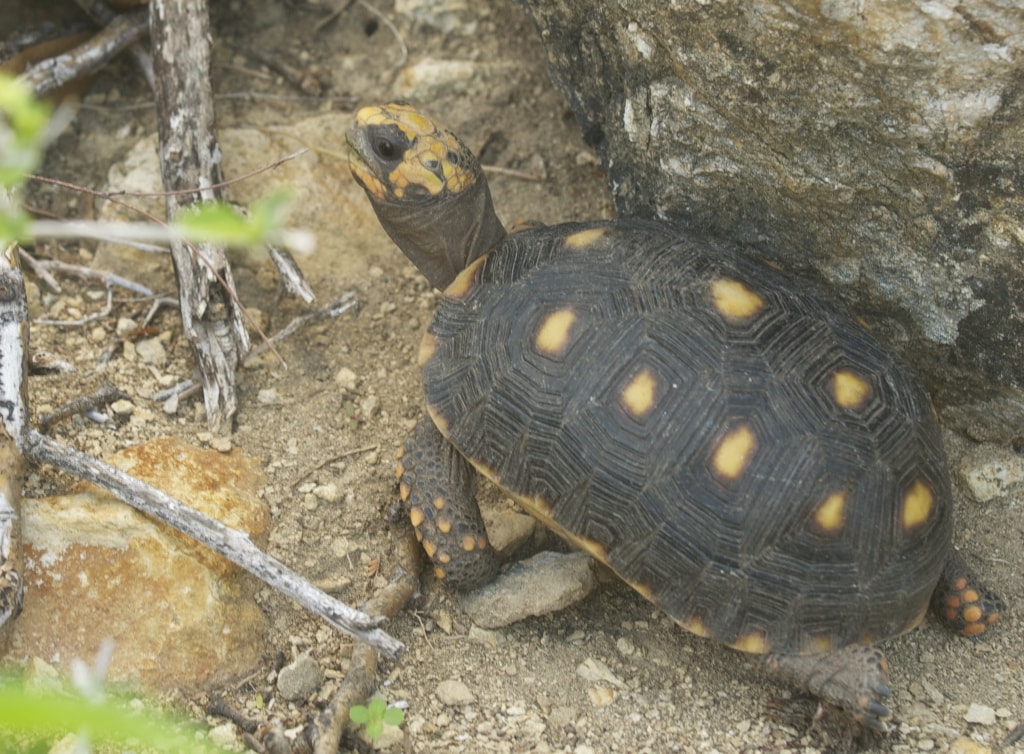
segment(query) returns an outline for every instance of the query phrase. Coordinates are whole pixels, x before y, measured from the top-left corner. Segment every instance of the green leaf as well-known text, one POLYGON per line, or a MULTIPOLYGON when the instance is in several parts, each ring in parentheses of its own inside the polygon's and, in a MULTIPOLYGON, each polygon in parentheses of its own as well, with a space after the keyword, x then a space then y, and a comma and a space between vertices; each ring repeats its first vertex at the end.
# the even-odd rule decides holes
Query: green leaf
POLYGON ((383 725, 382 721, 378 719, 374 719, 369 721, 366 725, 366 735, 372 740, 381 736, 383 732, 383 725))
POLYGON ((368 722, 370 718, 369 710, 365 706, 359 705, 355 705, 350 708, 349 715, 351 721, 357 724, 364 724, 368 722))
POLYGON ((382 718, 384 723, 393 726, 400 726, 404 721, 404 712, 402 709, 395 707, 390 707, 385 710, 382 718))
POLYGON ((382 719, 386 708, 386 701, 380 697, 374 697, 370 700, 369 707, 369 712, 371 719, 376 720, 382 719))

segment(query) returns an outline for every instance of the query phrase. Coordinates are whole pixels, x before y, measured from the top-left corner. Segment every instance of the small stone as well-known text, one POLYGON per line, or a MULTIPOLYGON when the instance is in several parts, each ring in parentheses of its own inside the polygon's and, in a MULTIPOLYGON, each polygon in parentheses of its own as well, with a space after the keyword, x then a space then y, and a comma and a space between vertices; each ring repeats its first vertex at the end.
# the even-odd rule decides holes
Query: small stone
POLYGON ((159 338, 150 338, 137 341, 135 344, 135 352, 144 364, 155 366, 162 366, 166 364, 167 360, 167 355, 165 347, 159 338))
POLYGON ((967 737, 959 737, 950 745, 949 754, 991 754, 991 748, 978 743, 967 737))
POLYGON ((96 344, 102 343, 106 338, 107 334, 105 328, 98 326, 90 330, 88 335, 88 339, 91 343, 96 344))
POLYGON ((631 640, 627 637, 620 637, 616 642, 616 648, 624 657, 632 656, 636 650, 635 646, 631 640))
POLYGON ((260 404, 267 405, 272 405, 278 403, 280 400, 276 388, 259 389, 257 396, 257 400, 260 404))
POLYGON ((996 714, 994 709, 985 705, 971 703, 963 718, 969 723, 972 723, 987 726, 995 724, 996 720, 996 714))
POLYGON ((138 325, 136 321, 130 318, 122 317, 117 320, 116 329, 117 335, 122 337, 138 329, 138 325))
POLYGON ((447 635, 451 635, 453 628, 453 620, 451 614, 443 610, 435 611, 434 617, 437 627, 447 635))
POLYGON ((335 374, 335 383, 343 390, 350 392, 355 390, 358 379, 354 371, 347 367, 343 367, 335 374))
POLYGON ((120 399, 110 404, 111 411, 117 416, 121 418, 126 418, 131 416, 135 409, 134 405, 130 400, 124 399, 120 399))
POLYGON ((332 503, 339 503, 342 499, 342 494, 336 484, 332 483, 319 485, 314 488, 312 492, 316 497, 325 502, 332 503))
POLYGON ((500 631, 487 629, 473 624, 469 629, 467 636, 472 641, 492 647, 496 647, 504 641, 505 637, 500 631))
POLYGON ((212 449, 222 453, 230 453, 233 446, 230 438, 225 436, 216 436, 211 439, 209 444, 212 449))
POLYGON ((233 723, 226 723, 216 726, 210 729, 207 734, 210 741, 219 748, 226 749, 234 749, 238 742, 236 727, 233 723))
POLYGON ((291 663, 285 666, 278 672, 277 687, 282 696, 289 701, 305 700, 312 696, 319 688, 323 682, 323 672, 318 663, 308 653, 304 653, 291 663))
POLYGON ((449 679, 439 683, 435 691, 437 698, 446 706, 461 706, 471 704, 475 702, 475 696, 466 684, 461 681, 454 679, 449 679))
POLYGON ((1011 487, 1024 481, 1024 460, 1010 449, 992 444, 983 444, 971 452, 962 462, 960 470, 973 498, 981 503, 1009 494, 1011 487))
POLYGON ((476 624, 485 628, 500 628, 532 616, 537 616, 556 611, 582 599, 592 591, 596 584, 589 555, 580 552, 566 554, 549 552, 542 552, 528 559, 515 564, 490 584, 460 597, 462 608, 476 624))
POLYGON ((924 738, 917 741, 917 749, 921 751, 933 751, 935 748, 935 740, 928 738, 924 738))
POLYGON ((492 546, 506 557, 512 555, 525 543, 532 538, 538 526, 538 522, 534 517, 524 514, 506 510, 487 520, 487 530, 492 546))
POLYGON ((615 691, 607 686, 601 685, 589 686, 587 692, 591 702, 596 707, 603 707, 611 705, 615 700, 615 691))
POLYGON ((616 676, 606 664, 594 658, 588 658, 577 667, 577 675, 586 681, 606 683, 621 689, 625 689, 626 685, 621 679, 616 676))

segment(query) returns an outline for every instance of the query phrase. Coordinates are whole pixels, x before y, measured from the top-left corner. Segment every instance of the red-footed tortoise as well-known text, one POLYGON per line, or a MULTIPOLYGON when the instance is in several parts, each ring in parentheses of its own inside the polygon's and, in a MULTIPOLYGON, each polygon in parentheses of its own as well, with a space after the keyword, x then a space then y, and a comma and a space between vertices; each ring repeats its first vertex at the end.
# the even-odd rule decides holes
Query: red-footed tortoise
POLYGON ((853 319, 733 247, 657 223, 631 220, 556 225, 507 234, 494 212, 488 187, 476 158, 453 133, 406 104, 362 108, 349 135, 350 167, 390 237, 443 294, 419 353, 429 417, 418 422, 404 448, 399 469, 401 496, 437 576, 464 590, 491 580, 499 566, 474 499, 477 472, 504 489, 543 523, 602 562, 686 629, 742 651, 765 655, 764 665, 875 728, 884 728, 888 678, 885 657, 873 644, 917 627, 930 603, 963 634, 976 635, 994 622, 1001 606, 996 596, 975 584, 952 545, 953 510, 946 458, 930 401, 909 368, 853 319))

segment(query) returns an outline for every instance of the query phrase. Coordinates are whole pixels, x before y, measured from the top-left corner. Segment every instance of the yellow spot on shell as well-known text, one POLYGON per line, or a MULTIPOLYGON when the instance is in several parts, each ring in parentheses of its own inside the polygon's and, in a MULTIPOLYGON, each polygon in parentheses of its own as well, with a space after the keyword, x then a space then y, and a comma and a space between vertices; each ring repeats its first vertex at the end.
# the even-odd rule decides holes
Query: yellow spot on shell
POLYGON ((832 384, 833 397, 840 407, 849 410, 854 410, 862 407, 870 398, 872 394, 872 388, 868 381, 851 370, 839 370, 833 375, 832 384))
POLYGON ((411 522, 414 527, 417 527, 421 525, 425 519, 424 511, 419 507, 412 507, 409 512, 409 517, 411 522))
POLYGON ((570 308, 556 310, 550 313, 543 319, 535 337, 534 344, 537 351, 552 356, 560 356, 566 351, 571 341, 571 335, 572 327, 577 318, 575 311, 570 308))
POLYGON ((452 282, 447 287, 443 292, 445 298, 450 299, 463 300, 476 283, 476 278, 477 272, 485 263, 488 255, 484 254, 476 259, 459 272, 452 282))
POLYGON ((741 282, 727 278, 719 278, 711 282, 711 292, 713 305, 720 315, 729 320, 740 320, 749 318, 757 314, 764 306, 764 299, 741 282))
POLYGON ((594 558, 602 562, 607 562, 608 551, 606 546, 593 539, 580 536, 576 536, 574 540, 575 543, 594 558))
POLYGON ((914 483, 904 496, 902 504, 902 523, 905 529, 911 529, 924 523, 928 520, 934 505, 934 498, 932 490, 920 480, 914 483))
POLYGON ((654 600, 654 591, 650 584, 634 581, 628 581, 629 585, 633 588, 646 599, 652 603, 654 600))
POLYGON ((686 630, 698 636, 708 638, 710 634, 704 619, 698 616, 695 616, 683 621, 679 621, 679 625, 686 630))
POLYGON ((471 535, 468 534, 463 537, 462 542, 463 551, 470 552, 477 548, 477 540, 471 535))
POLYGON ((801 654, 822 654, 830 651, 835 648, 835 643, 828 634, 818 634, 806 638, 801 647, 801 654))
POLYGON ((770 646, 765 636, 762 632, 752 632, 741 637, 730 646, 737 650, 749 653, 758 654, 764 654, 770 652, 770 646))
POLYGON ((813 518, 818 527, 826 533, 837 534, 842 530, 845 520, 845 507, 847 499, 847 494, 844 490, 828 496, 813 512, 813 518))
POLYGON ((733 429, 720 441, 713 454, 712 463, 715 472, 721 477, 727 480, 734 480, 739 477, 749 462, 757 446, 757 440, 753 431, 748 425, 742 424, 733 429))
POLYGON ((417 356, 417 364, 421 367, 425 366, 433 356, 436 350, 437 342, 436 338, 430 331, 426 332, 421 340, 417 356))
POLYGON ((655 406, 655 397, 658 384, 657 378, 649 369, 645 368, 632 378, 623 390, 621 396, 622 403, 628 412, 636 418, 641 418, 647 415, 655 406))
POLYGON ((565 246, 574 250, 581 250, 586 248, 593 244, 606 234, 608 227, 596 227, 574 233, 566 237, 564 241, 565 246))

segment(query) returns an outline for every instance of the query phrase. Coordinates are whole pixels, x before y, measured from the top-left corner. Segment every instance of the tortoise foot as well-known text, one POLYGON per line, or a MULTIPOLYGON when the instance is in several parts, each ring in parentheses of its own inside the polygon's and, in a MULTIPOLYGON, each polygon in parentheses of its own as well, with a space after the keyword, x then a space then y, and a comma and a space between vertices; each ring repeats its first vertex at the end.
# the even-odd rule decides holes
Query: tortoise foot
POLYGON ((825 654, 811 655, 770 655, 764 660, 765 667, 775 675, 846 711, 858 722, 868 728, 884 732, 888 729, 882 719, 890 714, 884 702, 891 695, 887 663, 882 651, 874 647, 855 645, 825 654))
POLYGON ((980 583, 962 557, 954 551, 950 554, 932 599, 933 609, 953 630, 965 636, 977 636, 983 633, 998 621, 1000 613, 1005 610, 1005 605, 999 596, 980 583))

